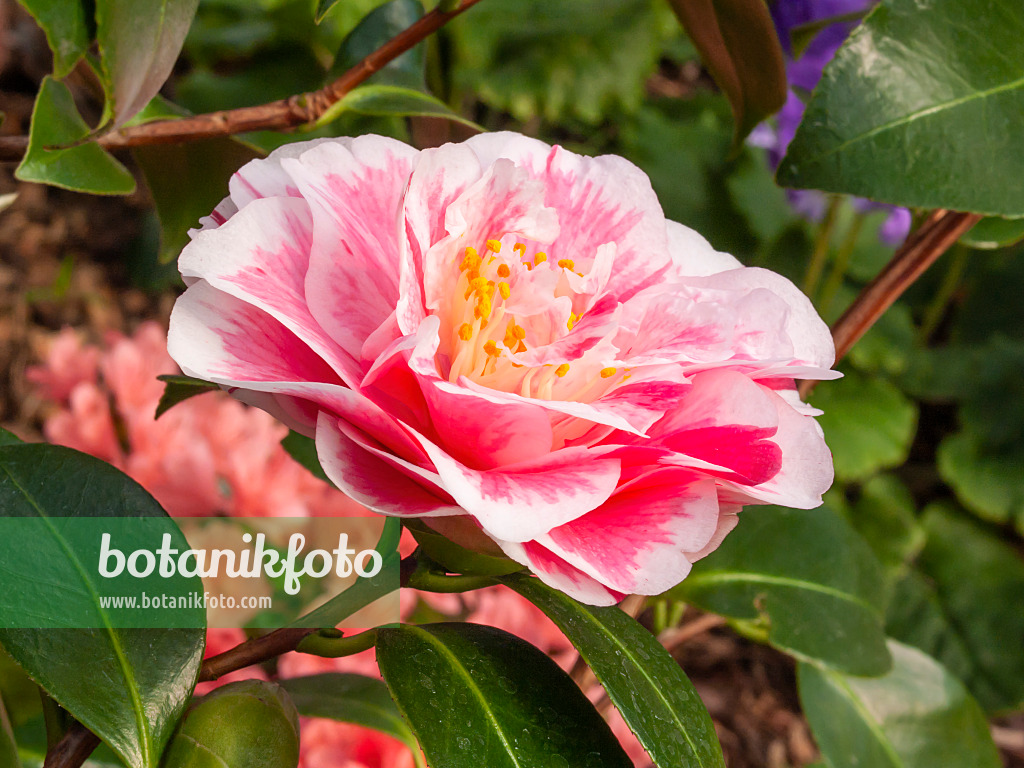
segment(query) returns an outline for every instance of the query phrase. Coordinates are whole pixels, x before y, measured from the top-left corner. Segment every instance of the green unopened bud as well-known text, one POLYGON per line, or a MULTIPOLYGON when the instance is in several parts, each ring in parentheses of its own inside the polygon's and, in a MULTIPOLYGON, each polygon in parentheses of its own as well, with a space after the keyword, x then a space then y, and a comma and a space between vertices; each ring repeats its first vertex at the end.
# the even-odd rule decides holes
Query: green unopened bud
POLYGON ((169 745, 162 763, 163 768, 297 768, 299 757, 299 734, 298 713, 288 694, 277 684, 254 680, 247 680, 226 685, 199 700, 190 710, 169 745))

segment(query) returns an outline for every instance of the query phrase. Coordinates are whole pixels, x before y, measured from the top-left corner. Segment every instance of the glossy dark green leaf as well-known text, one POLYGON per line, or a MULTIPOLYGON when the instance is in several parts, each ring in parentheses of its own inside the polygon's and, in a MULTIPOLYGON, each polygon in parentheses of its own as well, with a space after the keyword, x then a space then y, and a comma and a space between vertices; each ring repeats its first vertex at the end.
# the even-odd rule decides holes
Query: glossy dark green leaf
POLYGON ((1012 710, 1024 705, 1024 656, 1021 651, 1024 634, 1024 613, 1021 609, 1021 597, 1024 593, 1024 561, 1015 550, 978 524, 946 507, 935 505, 927 509, 922 523, 927 537, 914 571, 900 584, 889 608, 887 629, 894 637, 932 654, 962 680, 988 711, 1012 710))
POLYGON ((157 93, 171 73, 200 0, 153 0, 141 3, 136 0, 95 0, 95 12, 104 86, 107 93, 104 121, 111 120, 114 127, 121 125, 147 105, 157 93))
POLYGON ((161 375, 156 378, 165 383, 165 388, 158 403, 154 416, 158 418, 172 407, 185 400, 198 395, 219 390, 219 386, 194 377, 179 375, 161 375))
POLYGON ((699 52, 706 67, 729 100, 735 117, 734 146, 738 148, 742 141, 757 124, 780 109, 787 99, 787 81, 782 50, 767 5, 761 0, 668 0, 699 52))
POLYGON ((2 698, 0 698, 0 765, 4 768, 21 768, 21 764, 10 721, 2 698))
POLYGON ((573 681, 544 653, 522 640, 496 628, 466 623, 399 627, 378 630, 377 659, 383 677, 402 714, 411 725, 431 768, 533 768, 540 765, 604 768, 629 768, 632 764, 607 725, 573 681))
POLYGON ((876 376, 867 376, 846 367, 843 379, 824 383, 816 388, 811 399, 812 404, 825 412, 818 419, 833 455, 836 477, 841 480, 863 480, 881 470, 901 464, 906 458, 917 427, 917 406, 886 379, 876 376))
MULTIPOLYGON (((227 194, 228 181, 232 174, 249 161, 263 155, 260 151, 229 136, 179 144, 164 144, 135 148, 133 152, 149 187, 161 226, 160 261, 169 262, 176 258, 189 240, 188 231, 199 226, 199 219, 208 215, 227 194)), ((145 118, 136 122, 180 116, 188 113, 175 107, 158 96, 139 114, 145 118)))
POLYGON ((800 696, 804 711, 820 749, 831 768, 999 768, 1002 764, 989 732, 988 724, 980 708, 958 680, 933 659, 916 649, 891 641, 889 646, 894 662, 891 672, 879 678, 861 678, 844 675, 834 670, 802 662, 798 670, 800 696))
POLYGON ((44 32, 53 56, 53 75, 57 78, 65 77, 86 52, 90 44, 89 25, 85 2, 81 0, 19 0, 20 4, 28 10, 44 32))
POLYGON ((858 28, 825 71, 777 175, 781 185, 855 194, 884 202, 918 208, 946 208, 1007 216, 1024 216, 1024 151, 1019 140, 1020 115, 1024 112, 1024 25, 1017 0, 883 0, 858 28))
POLYGON ((97 194, 130 194, 135 188, 134 178, 122 165, 96 143, 92 142, 71 146, 89 135, 90 129, 79 114, 68 87, 48 76, 42 83, 33 111, 28 150, 14 174, 19 180, 42 183, 82 192, 97 194))
POLYGON ((826 507, 810 510, 792 510, 773 507, 752 507, 741 513, 740 523, 716 551, 696 564, 688 577, 670 593, 711 612, 744 621, 766 620, 769 641, 775 646, 801 658, 819 660, 850 674, 879 675, 889 669, 890 660, 885 644, 880 605, 884 593, 882 571, 868 545, 850 527, 843 518, 826 507))
POLYGON ((341 114, 347 111, 374 116, 427 117, 440 117, 464 124, 479 130, 479 126, 459 115, 434 96, 423 92, 402 87, 386 85, 364 85, 352 91, 336 103, 318 120, 318 124, 323 124, 333 121, 341 114))
POLYGON ((281 682, 282 687, 288 692, 300 714, 305 717, 318 717, 351 723, 387 734, 407 745, 415 754, 419 749, 415 738, 391 697, 385 684, 378 679, 356 674, 334 673, 325 673, 317 675, 289 679, 281 682))
POLYGON ((282 439, 281 444, 291 457, 318 478, 326 482, 331 483, 319 462, 315 442, 312 438, 302 435, 294 431, 289 431, 289 434, 282 439))
POLYGON ((973 228, 960 238, 960 243, 976 249, 991 250, 1010 246, 1024 240, 1024 218, 1010 219, 999 217, 986 217, 977 223, 973 228))
MULTIPOLYGON (((42 611, 55 617, 89 614, 96 629, 2 629, 0 635, 4 648, 51 697, 105 741, 133 768, 154 768, 196 681, 206 636, 203 629, 116 629, 112 609, 102 607, 98 600, 103 579, 92 562, 84 564, 80 540, 62 534, 66 518, 162 518, 176 545, 187 547, 181 534, 152 497, 128 477, 101 461, 66 448, 44 444, 25 444, 0 447, 0 515, 44 520, 51 534, 29 542, 20 541, 2 548, 0 556, 4 572, 4 589, 0 597, 0 619, 7 627, 31 627, 42 611)), ((198 579, 167 578, 168 592, 177 587, 203 589, 198 579)), ((202 623, 202 610, 197 608, 196 623, 202 623)))
POLYGON ((15 445, 22 444, 22 441, 17 436, 5 429, 0 428, 0 447, 8 445, 15 445))
POLYGON ((584 605, 531 577, 511 576, 502 580, 537 606, 564 632, 596 675, 625 721, 660 768, 680 766, 724 766, 724 760, 710 716, 693 686, 679 665, 647 630, 617 607, 596 607, 584 605))
MULTIPOLYGON (((343 41, 328 76, 329 81, 335 79, 403 30, 410 26, 423 16, 423 7, 419 0, 390 0, 365 16, 343 41)), ((426 90, 425 72, 426 52, 425 43, 421 43, 390 61, 372 75, 369 82, 375 85, 389 85, 422 91, 426 90)))

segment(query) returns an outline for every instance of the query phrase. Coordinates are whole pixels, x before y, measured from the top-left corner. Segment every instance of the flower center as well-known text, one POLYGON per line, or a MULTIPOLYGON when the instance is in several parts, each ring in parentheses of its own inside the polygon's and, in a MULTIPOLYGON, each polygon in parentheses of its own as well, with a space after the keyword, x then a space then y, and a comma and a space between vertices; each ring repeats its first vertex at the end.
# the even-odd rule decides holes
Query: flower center
POLYGON ((545 345, 570 332, 583 316, 584 307, 571 311, 577 295, 570 285, 570 274, 583 278, 573 259, 563 258, 553 262, 543 250, 527 256, 529 249, 523 242, 516 242, 503 253, 501 240, 489 239, 480 247, 464 247, 453 262, 458 268, 457 283, 448 300, 447 312, 442 312, 442 351, 447 346, 449 366, 447 377, 452 383, 464 376, 497 390, 517 392, 524 396, 545 399, 588 400, 599 396, 621 380, 620 370, 592 361, 538 365, 525 363, 522 355, 532 348, 545 345), (570 309, 567 320, 553 321, 558 306, 570 309), (541 310, 538 305, 539 296, 551 292, 551 305, 541 310), (529 311, 531 315, 518 319, 515 307, 529 311), (529 300, 516 302, 517 297, 529 300), (564 322, 564 331, 557 327, 564 322))

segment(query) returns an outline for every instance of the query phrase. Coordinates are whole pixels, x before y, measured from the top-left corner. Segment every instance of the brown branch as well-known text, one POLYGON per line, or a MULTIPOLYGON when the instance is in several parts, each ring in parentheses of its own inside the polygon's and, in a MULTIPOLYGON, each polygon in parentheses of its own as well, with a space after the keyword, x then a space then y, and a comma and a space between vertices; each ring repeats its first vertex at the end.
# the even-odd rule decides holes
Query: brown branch
MULTIPOLYGON (((315 122, 343 97, 388 63, 443 27, 447 22, 470 8, 481 0, 465 0, 455 9, 445 12, 435 9, 385 43, 324 88, 261 105, 213 112, 179 119, 161 120, 123 128, 100 137, 96 142, 109 149, 158 144, 179 143, 260 130, 283 130, 315 122)), ((0 137, 0 161, 20 161, 28 147, 28 136, 0 137)))
POLYGON ((79 723, 75 723, 58 743, 46 755, 43 768, 70 768, 80 766, 85 762, 100 743, 100 739, 84 726, 79 723))
MULTIPOLYGON (((832 335, 835 342, 837 362, 845 356, 851 348, 872 326, 881 316, 920 276, 930 266, 982 217, 978 214, 962 213, 939 208, 931 214, 919 228, 912 233, 877 277, 863 289, 850 306, 832 327, 832 335)), ((806 398, 817 382, 803 381, 799 393, 806 398)))
POLYGON ((711 629, 724 625, 727 619, 717 614, 704 614, 680 626, 667 629, 658 636, 658 640, 670 654, 675 652, 681 645, 711 629))
POLYGON ((316 628, 282 628, 265 635, 251 639, 225 652, 207 659, 203 662, 199 677, 200 682, 213 681, 228 673, 265 661, 296 649, 300 642, 308 636, 318 631, 316 628))

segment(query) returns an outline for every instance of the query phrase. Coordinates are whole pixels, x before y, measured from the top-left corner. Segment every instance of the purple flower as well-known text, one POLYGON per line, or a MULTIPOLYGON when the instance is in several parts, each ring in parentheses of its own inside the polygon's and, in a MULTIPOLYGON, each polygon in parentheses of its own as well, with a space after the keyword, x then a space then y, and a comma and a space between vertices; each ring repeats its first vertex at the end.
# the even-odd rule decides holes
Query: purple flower
MULTIPOLYGON (((816 87, 825 66, 831 60, 854 26, 855 22, 839 22, 829 25, 818 33, 799 57, 794 58, 790 38, 794 28, 813 22, 867 10, 875 0, 776 0, 771 5, 771 14, 787 57, 787 75, 791 88, 785 105, 775 117, 775 128, 762 124, 751 136, 750 143, 767 148, 770 163, 776 168, 783 157, 803 117, 805 105, 799 93, 809 93, 816 87)), ((859 210, 884 209, 893 212, 880 229, 879 238, 887 244, 896 245, 905 239, 910 227, 910 215, 907 210, 858 199, 855 204, 859 210)), ((802 216, 817 221, 823 216, 826 205, 822 193, 811 190, 789 190, 788 194, 791 205, 802 216)))

